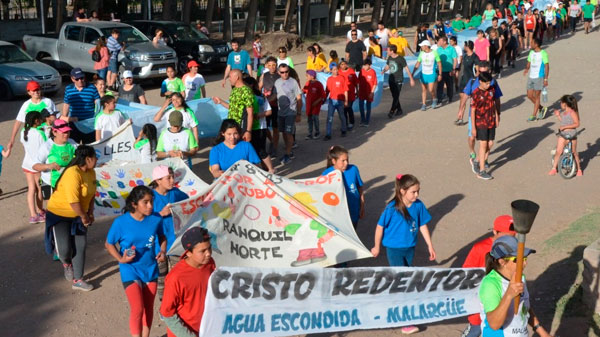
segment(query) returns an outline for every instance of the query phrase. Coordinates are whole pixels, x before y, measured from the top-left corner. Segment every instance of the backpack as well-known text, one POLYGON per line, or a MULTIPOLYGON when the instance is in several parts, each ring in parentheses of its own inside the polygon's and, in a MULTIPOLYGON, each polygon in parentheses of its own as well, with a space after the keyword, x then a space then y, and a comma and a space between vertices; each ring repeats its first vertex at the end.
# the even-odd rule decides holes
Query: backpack
POLYGON ((91 56, 93 61, 95 62, 99 62, 101 60, 101 56, 99 52, 96 50, 93 51, 91 56))

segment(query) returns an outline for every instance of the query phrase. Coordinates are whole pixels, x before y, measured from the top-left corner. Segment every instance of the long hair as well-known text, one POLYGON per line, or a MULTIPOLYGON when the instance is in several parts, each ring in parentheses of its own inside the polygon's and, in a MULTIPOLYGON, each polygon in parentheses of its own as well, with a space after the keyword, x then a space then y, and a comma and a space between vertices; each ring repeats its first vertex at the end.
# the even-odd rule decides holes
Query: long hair
POLYGON ((95 46, 96 51, 100 53, 102 48, 105 47, 106 47, 106 41, 104 36, 100 36, 102 37, 99 37, 96 43, 96 48, 95 46))
POLYGON ((395 179, 395 193, 394 198, 389 202, 395 202, 395 207, 407 220, 410 219, 410 215, 406 206, 403 202, 402 197, 401 190, 407 191, 411 187, 415 185, 420 185, 419 180, 414 176, 410 174, 403 174, 400 179, 395 179))
MULTIPOLYGON (((158 186, 158 184, 156 180, 153 180, 148 186, 152 189, 156 189, 158 186)), ((174 175, 174 171, 172 167, 169 166, 168 169, 168 171, 170 175, 174 175)))
POLYGON ((156 126, 150 123, 148 123, 143 126, 142 131, 148 140, 150 145, 150 153, 151 155, 155 153, 157 142, 158 137, 157 136, 157 131, 156 126))
POLYGON ((86 165, 86 159, 89 158, 96 157, 96 153, 93 147, 86 145, 80 145, 75 151, 74 156, 68 165, 64 169, 56 182, 55 190, 58 188, 60 180, 61 180, 64 174, 70 167, 74 166, 78 166, 80 167, 86 165))
POLYGON ((348 155, 348 150, 344 148, 345 147, 339 145, 335 145, 330 148, 327 154, 327 159, 326 163, 327 167, 328 168, 334 165, 332 160, 338 160, 341 155, 344 154, 348 155))
POLYGON ((176 96, 180 98, 182 102, 182 107, 186 110, 190 109, 185 100, 183 96, 182 96, 180 92, 175 92, 173 93, 172 93, 171 97, 176 96))
POLYGON ((130 193, 126 198, 125 205, 122 210, 122 213, 127 213, 127 212, 131 213, 135 212, 134 204, 136 204, 147 195, 153 196, 153 192, 149 187, 142 185, 133 188, 130 193))
POLYGON ((496 258, 492 257, 490 253, 487 253, 485 257, 485 264, 486 274, 488 274, 493 270, 498 271, 500 267, 499 259, 494 259, 496 258))
POLYGON ((560 100, 561 102, 565 104, 570 108, 574 110, 575 112, 579 114, 577 101, 575 97, 572 95, 563 95, 560 100))
POLYGON ((42 120, 41 113, 37 111, 31 111, 26 115, 25 119, 24 132, 23 137, 25 141, 28 141, 28 133, 31 128, 36 126, 36 124, 41 124, 42 120))
POLYGON ((234 128, 241 134, 241 130, 240 126, 235 120, 231 119, 224 119, 221 125, 218 135, 215 139, 214 144, 216 145, 224 141, 224 137, 223 134, 227 129, 234 128))

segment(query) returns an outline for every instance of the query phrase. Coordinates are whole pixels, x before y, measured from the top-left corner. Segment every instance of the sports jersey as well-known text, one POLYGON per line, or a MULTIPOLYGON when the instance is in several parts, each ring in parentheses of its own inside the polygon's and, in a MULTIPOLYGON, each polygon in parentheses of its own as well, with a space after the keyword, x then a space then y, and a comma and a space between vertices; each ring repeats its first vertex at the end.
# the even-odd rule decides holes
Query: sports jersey
POLYGON ((529 78, 533 79, 542 78, 545 76, 545 65, 549 63, 547 52, 544 49, 539 52, 535 52, 534 50, 531 50, 528 56, 527 60, 530 64, 529 74, 529 78))
POLYGON ((434 74, 434 70, 437 66, 437 62, 441 62, 439 55, 436 51, 431 51, 428 53, 421 51, 418 57, 417 61, 420 62, 422 68, 421 70, 422 74, 427 75, 434 74))
POLYGON ((202 75, 196 73, 195 75, 191 75, 191 73, 188 73, 183 76, 183 82, 185 86, 185 97, 186 101, 202 98, 202 92, 201 88, 205 86, 206 83, 202 75))
POLYGON ((176 77, 177 78, 171 79, 167 78, 163 80, 162 84, 161 85, 161 92, 160 90, 161 95, 163 95, 167 92, 169 92, 173 93, 178 92, 180 93, 186 90, 182 80, 176 77))
MULTIPOLYGON (((182 127, 185 128, 189 129, 197 126, 198 125, 198 121, 194 113, 191 109, 187 108, 178 110, 182 113, 183 119, 182 127)), ((169 120, 170 113, 177 109, 172 107, 167 110, 164 115, 162 119, 166 121, 167 127, 171 127, 169 120)))

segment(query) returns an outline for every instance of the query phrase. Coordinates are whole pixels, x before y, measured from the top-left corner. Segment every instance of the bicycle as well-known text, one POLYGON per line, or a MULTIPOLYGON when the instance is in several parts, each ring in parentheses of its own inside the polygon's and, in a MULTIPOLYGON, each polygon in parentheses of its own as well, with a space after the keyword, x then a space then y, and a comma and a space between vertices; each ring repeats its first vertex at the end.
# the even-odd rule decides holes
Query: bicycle
MULTIPOLYGON (((577 167, 574 155, 572 149, 572 140, 578 136, 586 128, 579 130, 574 136, 570 136, 563 134, 560 130, 555 134, 564 138, 568 141, 563 150, 563 152, 559 158, 559 163, 557 166, 557 170, 560 175, 565 179, 570 179, 575 176, 577 171, 577 167)), ((551 151, 552 158, 551 162, 554 167, 554 159, 556 152, 556 148, 551 151)))

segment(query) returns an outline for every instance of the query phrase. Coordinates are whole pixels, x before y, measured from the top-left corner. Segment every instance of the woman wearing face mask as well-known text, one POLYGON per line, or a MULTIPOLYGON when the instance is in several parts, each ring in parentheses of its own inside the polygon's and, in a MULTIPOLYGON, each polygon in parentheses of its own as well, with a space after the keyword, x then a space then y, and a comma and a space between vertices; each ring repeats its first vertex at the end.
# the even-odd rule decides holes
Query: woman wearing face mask
POLYGON ((245 160, 257 165, 261 162, 259 157, 250 143, 241 140, 239 124, 231 119, 225 119, 222 123, 218 136, 216 140, 217 145, 212 148, 209 155, 209 164, 210 170, 214 178, 218 178, 234 164, 240 160, 245 160))

